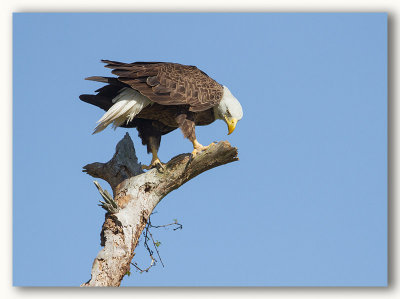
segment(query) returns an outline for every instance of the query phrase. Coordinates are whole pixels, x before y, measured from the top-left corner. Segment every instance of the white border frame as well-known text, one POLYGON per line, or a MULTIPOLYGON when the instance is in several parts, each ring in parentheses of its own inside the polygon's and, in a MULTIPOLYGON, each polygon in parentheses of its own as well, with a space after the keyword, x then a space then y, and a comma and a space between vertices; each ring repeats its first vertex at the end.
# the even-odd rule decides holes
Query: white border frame
POLYGON ((3 0, 0 4, 0 21, 1 41, 8 47, 1 47, 2 67, 0 72, 2 85, 1 93, 2 97, 0 124, 1 135, 0 158, 1 171, 0 188, 2 192, 2 206, 0 220, 1 233, 9 243, 0 247, 0 255, 2 262, 0 276, 0 293, 6 298, 65 298, 106 298, 106 296, 118 296, 118 298, 131 298, 136 297, 174 299, 191 297, 191 299, 208 297, 227 298, 337 298, 345 299, 350 298, 400 298, 397 276, 398 262, 396 255, 398 240, 396 236, 398 229, 397 215, 399 215, 399 206, 396 202, 397 196, 397 187, 400 183, 397 173, 398 163, 396 154, 398 147, 398 122, 395 117, 399 114, 399 106, 396 102, 398 80, 397 76, 398 62, 395 55, 398 48, 398 26, 397 17, 400 10, 400 1, 392 0, 322 0, 282 0, 278 1, 238 0, 172 0, 168 1, 156 0, 84 0, 58 0, 3 0), (254 288, 135 288, 105 289, 59 288, 32 288, 12 287, 12 93, 12 12, 149 12, 151 11, 164 12, 185 12, 192 11, 211 12, 215 11, 224 12, 388 12, 389 26, 389 126, 389 280, 389 288, 356 287, 276 287, 254 288))

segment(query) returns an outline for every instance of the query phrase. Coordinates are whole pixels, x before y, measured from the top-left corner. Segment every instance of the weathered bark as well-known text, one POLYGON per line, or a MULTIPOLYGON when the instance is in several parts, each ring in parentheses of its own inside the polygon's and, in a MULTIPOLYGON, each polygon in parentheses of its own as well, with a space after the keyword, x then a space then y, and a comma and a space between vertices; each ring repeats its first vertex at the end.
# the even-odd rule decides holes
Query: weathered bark
POLYGON ((212 168, 238 160, 237 155, 237 149, 233 147, 226 141, 215 144, 199 154, 189 163, 190 154, 181 154, 171 159, 165 166, 164 170, 153 169, 145 173, 141 170, 141 166, 138 162, 132 140, 127 133, 123 139, 118 143, 114 156, 108 163, 93 163, 85 166, 83 171, 94 177, 106 180, 110 185, 113 191, 115 200, 119 208, 118 212, 106 214, 101 233, 101 245, 105 247, 100 251, 94 261, 91 273, 91 279, 81 286, 119 286, 124 276, 130 269, 130 264, 140 236, 147 223, 148 219, 156 205, 168 194, 199 174, 212 168))

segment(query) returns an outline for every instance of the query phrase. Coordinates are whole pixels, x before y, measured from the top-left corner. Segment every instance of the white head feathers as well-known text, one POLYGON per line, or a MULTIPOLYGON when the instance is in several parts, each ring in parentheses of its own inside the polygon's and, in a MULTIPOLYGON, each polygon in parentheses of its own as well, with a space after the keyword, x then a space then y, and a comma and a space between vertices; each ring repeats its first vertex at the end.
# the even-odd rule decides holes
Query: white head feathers
POLYGON ((224 90, 223 97, 219 104, 214 108, 214 112, 215 118, 225 120, 225 118, 232 119, 240 120, 243 116, 243 112, 242 107, 240 103, 232 94, 229 89, 225 86, 223 86, 224 90))

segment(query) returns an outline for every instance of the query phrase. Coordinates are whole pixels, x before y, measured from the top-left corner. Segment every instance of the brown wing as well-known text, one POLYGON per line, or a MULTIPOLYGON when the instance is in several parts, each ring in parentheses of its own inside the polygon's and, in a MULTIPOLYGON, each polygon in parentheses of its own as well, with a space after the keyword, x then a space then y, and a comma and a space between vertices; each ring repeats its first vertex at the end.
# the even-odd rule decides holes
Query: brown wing
POLYGON ((146 62, 124 63, 105 60, 101 60, 107 64, 106 67, 113 69, 112 73, 118 76, 118 80, 130 86, 156 103, 163 105, 184 105, 189 106, 189 110, 194 112, 203 111, 213 107, 219 103, 223 95, 223 87, 218 83, 196 67, 173 63, 155 62, 146 62))

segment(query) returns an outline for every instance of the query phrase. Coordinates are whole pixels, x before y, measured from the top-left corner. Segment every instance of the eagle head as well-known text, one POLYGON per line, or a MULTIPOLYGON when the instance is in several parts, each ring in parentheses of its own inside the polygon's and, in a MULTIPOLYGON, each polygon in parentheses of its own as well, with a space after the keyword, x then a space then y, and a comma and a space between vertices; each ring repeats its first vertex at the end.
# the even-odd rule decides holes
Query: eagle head
POLYGON ((238 121, 243 117, 243 112, 242 107, 239 101, 235 98, 227 87, 223 85, 223 96, 219 104, 214 107, 214 115, 216 119, 220 119, 225 121, 228 126, 228 135, 232 133, 234 130, 238 121))

